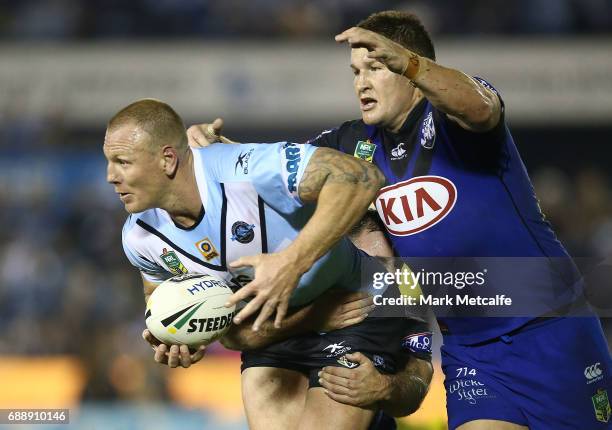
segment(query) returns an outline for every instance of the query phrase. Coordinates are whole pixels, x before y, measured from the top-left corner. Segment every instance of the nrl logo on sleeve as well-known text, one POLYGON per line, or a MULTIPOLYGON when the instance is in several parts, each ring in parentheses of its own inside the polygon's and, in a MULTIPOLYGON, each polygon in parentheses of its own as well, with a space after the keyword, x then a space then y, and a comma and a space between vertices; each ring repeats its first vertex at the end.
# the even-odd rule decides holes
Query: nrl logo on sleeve
POLYGON ((433 226, 446 217, 452 211, 457 199, 457 190, 454 184, 446 178, 435 176, 420 176, 382 188, 379 192, 375 202, 377 211, 389 232, 396 236, 406 236, 416 234, 433 226))
POLYGON ((432 112, 429 112, 423 122, 421 129, 421 136, 420 143, 423 148, 428 149, 432 149, 435 143, 436 135, 435 127, 433 119, 432 112))
POLYGON ((368 162, 372 162, 373 158, 377 145, 370 142, 370 140, 365 141, 358 141, 354 152, 354 156, 368 162))
POLYGON ((413 334, 408 336, 403 339, 401 344, 403 348, 411 352, 416 353, 421 353, 432 354, 432 332, 424 332, 413 334))
POLYGON ((165 248, 163 248, 162 253, 160 257, 163 261, 167 267, 169 271, 175 275, 179 275, 189 272, 182 263, 175 252, 172 250, 169 251, 165 248))

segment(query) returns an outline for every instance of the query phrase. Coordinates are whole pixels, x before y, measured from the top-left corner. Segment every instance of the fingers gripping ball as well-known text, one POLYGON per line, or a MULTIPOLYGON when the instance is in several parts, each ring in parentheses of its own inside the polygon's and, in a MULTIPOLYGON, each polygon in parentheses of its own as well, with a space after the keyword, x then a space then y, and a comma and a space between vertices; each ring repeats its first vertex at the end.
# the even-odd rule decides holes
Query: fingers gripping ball
POLYGON ((228 299, 232 295, 232 291, 226 282, 214 276, 206 274, 184 274, 167 280, 158 286, 151 295, 148 302, 145 317, 147 327, 156 338, 166 344, 185 344, 193 347, 210 344, 224 335, 230 327, 235 311, 235 306, 229 308, 224 306, 228 299))

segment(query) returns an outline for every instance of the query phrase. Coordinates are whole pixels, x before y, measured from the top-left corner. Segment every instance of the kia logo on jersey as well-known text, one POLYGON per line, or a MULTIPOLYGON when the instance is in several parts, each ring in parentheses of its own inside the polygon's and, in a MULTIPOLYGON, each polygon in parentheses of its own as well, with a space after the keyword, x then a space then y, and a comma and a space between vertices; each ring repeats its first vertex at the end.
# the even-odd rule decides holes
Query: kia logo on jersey
POLYGON ((382 188, 376 198, 376 207, 379 215, 390 233, 397 236, 406 236, 418 233, 431 227, 448 215, 455 205, 457 197, 457 191, 455 185, 448 179, 437 176, 420 176, 382 188))

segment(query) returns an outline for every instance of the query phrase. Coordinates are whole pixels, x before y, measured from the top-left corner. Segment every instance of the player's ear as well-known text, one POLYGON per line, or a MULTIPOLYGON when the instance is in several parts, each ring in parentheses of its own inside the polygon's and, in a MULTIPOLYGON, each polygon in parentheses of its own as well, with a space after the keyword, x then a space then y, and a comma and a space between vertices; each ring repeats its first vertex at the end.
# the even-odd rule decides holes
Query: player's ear
POLYGON ((179 160, 177 150, 171 146, 164 146, 162 149, 162 159, 160 160, 161 166, 165 174, 169 177, 174 177, 178 169, 179 160))

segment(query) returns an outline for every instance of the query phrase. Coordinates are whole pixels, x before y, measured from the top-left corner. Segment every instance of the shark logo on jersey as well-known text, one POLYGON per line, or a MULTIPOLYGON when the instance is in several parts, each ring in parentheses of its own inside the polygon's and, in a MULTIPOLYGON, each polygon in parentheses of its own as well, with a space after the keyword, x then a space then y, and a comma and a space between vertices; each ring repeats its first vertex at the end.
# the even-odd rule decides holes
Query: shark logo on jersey
POLYGON ((250 157, 254 150, 254 148, 253 148, 248 151, 249 152, 243 153, 241 152, 237 159, 235 166, 235 175, 237 171, 237 169, 239 166, 244 174, 248 174, 248 165, 250 157))
POLYGON ((238 221, 233 224, 231 230, 232 234, 231 241, 237 241, 244 244, 248 243, 252 241, 255 235, 254 230, 255 225, 251 224, 241 221, 238 221))
POLYGON ((297 189, 297 176, 302 156, 301 152, 302 152, 301 148, 297 145, 293 143, 285 143, 282 147, 282 161, 284 165, 283 174, 287 184, 287 188, 290 194, 296 195, 297 189))
POLYGON ((434 124, 432 112, 429 112, 423 122, 421 129, 421 134, 420 143, 423 148, 427 149, 431 149, 434 147, 436 136, 435 126, 434 124))
POLYGON ((207 237, 196 243, 197 248, 205 259, 209 261, 219 255, 214 246, 211 240, 207 237))
POLYGON ((163 248, 162 253, 160 257, 164 262, 168 268, 169 271, 175 275, 179 275, 189 272, 186 268, 182 263, 175 252, 172 250, 169 251, 165 248, 163 248))
POLYGON ((369 141, 371 140, 364 141, 358 141, 355 149, 354 156, 368 162, 372 162, 373 158, 377 145, 369 141))

